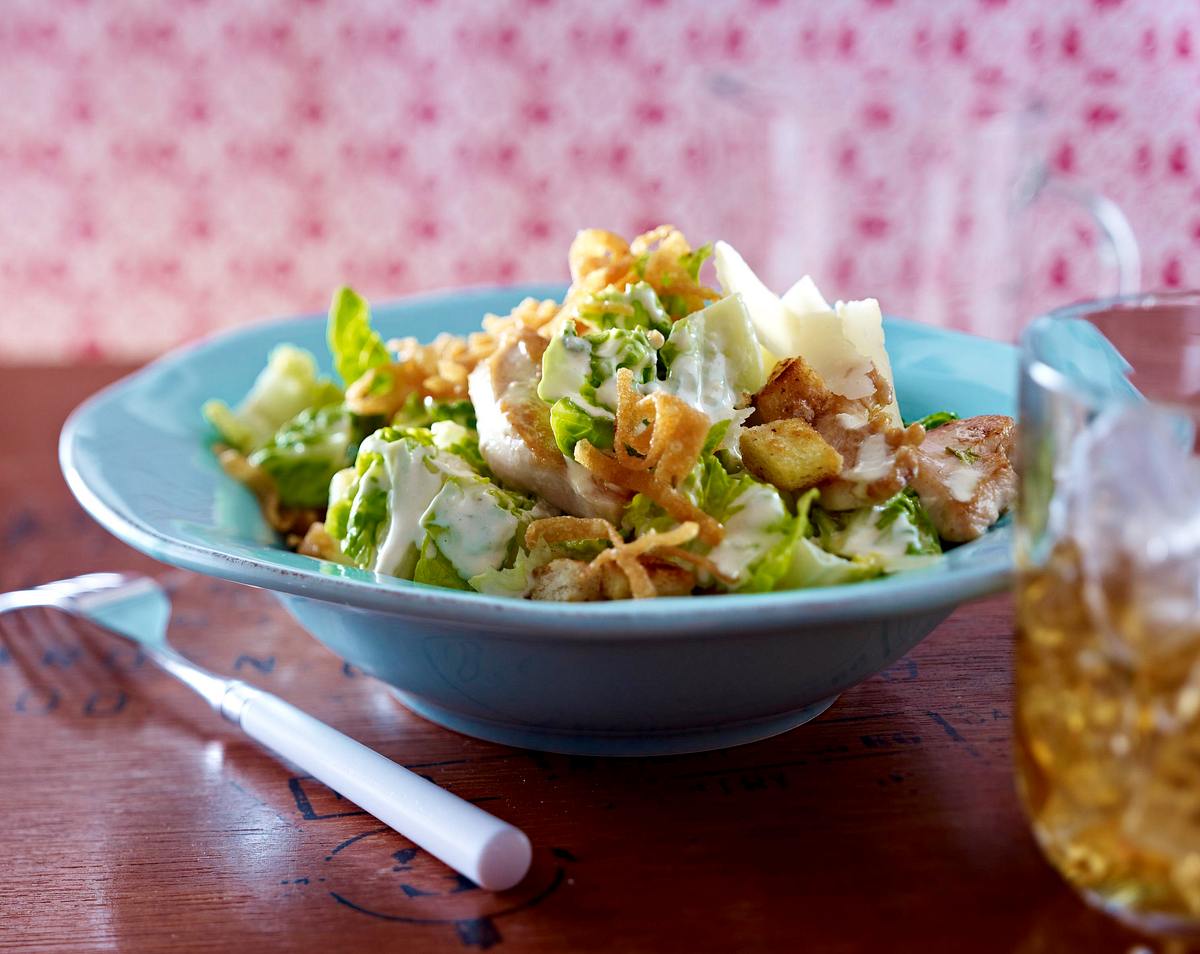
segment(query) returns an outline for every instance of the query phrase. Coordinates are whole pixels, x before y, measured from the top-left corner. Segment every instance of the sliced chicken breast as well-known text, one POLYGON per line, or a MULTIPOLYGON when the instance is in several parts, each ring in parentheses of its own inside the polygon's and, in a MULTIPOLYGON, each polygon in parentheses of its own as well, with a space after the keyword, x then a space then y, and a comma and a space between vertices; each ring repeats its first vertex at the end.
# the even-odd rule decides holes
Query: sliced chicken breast
POLYGON ((977 539, 1014 503, 1017 483, 1011 461, 1016 426, 1012 418, 996 415, 984 415, 952 422, 930 431, 916 451, 919 465, 911 483, 941 536, 948 541, 962 542, 977 539))
POLYGON ((469 396, 475 408, 481 453, 490 468, 504 484, 538 495, 567 514, 584 517, 599 517, 619 523, 628 495, 595 479, 585 468, 561 455, 550 427, 549 408, 537 395, 542 356, 548 342, 534 331, 525 330, 503 341, 493 355, 473 369, 468 381, 469 396))

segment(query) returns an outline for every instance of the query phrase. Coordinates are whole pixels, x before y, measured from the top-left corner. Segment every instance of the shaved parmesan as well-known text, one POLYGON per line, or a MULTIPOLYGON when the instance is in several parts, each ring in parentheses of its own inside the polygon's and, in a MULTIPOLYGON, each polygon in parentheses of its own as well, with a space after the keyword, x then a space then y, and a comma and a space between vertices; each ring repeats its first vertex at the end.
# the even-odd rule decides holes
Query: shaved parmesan
POLYGON ((876 391, 870 375, 873 365, 892 387, 893 400, 885 409, 896 425, 900 420, 890 364, 886 350, 880 308, 875 299, 829 305, 810 276, 804 276, 780 298, 767 288, 737 252, 725 242, 717 242, 714 257, 718 278, 726 293, 741 295, 760 343, 767 353, 766 367, 771 368, 778 359, 800 356, 813 368, 831 390, 849 399, 870 397, 876 391))
POLYGON ((896 400, 894 380, 889 358, 886 350, 884 332, 882 326, 882 313, 877 299, 870 298, 860 301, 838 302, 835 307, 841 321, 843 333, 859 353, 869 358, 891 387, 892 399, 885 409, 895 425, 900 425, 901 421, 898 405, 896 400))
POLYGON ((790 288, 782 297, 782 303, 786 309, 797 315, 802 315, 810 313, 832 311, 831 307, 819 291, 813 279, 806 274, 790 288))

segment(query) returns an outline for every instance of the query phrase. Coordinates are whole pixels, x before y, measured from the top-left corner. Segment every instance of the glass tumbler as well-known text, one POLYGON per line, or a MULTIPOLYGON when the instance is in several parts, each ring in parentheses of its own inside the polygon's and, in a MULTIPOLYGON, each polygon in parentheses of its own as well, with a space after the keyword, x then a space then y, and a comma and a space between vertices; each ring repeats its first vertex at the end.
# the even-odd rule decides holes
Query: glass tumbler
POLYGON ((1037 839, 1050 862, 1088 901, 1143 931, 1200 936, 1200 468, 1197 425, 1200 421, 1200 292, 1116 298, 1063 308, 1034 320, 1022 338, 1018 462, 1021 485, 1017 520, 1018 626, 1016 669, 1015 744, 1019 788, 1037 839))

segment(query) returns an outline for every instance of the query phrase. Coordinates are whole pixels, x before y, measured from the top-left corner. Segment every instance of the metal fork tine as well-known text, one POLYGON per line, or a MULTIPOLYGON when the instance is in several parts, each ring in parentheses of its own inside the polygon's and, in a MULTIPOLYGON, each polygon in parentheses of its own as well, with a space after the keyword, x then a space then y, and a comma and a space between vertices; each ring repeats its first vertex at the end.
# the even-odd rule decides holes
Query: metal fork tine
POLYGON ((42 614, 47 623, 47 633, 53 635, 55 644, 63 649, 69 661, 59 667, 63 684, 79 696, 81 704, 93 694, 110 682, 93 652, 93 647, 84 639, 86 622, 58 608, 45 608, 42 614), (71 657, 72 650, 78 651, 71 657))

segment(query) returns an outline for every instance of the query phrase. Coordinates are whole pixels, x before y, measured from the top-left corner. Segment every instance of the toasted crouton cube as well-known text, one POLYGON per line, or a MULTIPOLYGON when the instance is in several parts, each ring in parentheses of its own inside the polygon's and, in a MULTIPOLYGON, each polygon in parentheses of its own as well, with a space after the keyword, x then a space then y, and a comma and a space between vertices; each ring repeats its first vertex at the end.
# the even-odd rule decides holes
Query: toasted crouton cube
MULTIPOLYGON (((689 595, 697 583, 695 574, 690 570, 667 561, 644 556, 640 560, 646 571, 659 596, 689 595)), ((602 566, 601 583, 604 598, 611 600, 628 599, 633 595, 628 578, 617 564, 610 562, 602 566)))
POLYGON ((796 491, 807 489, 838 475, 843 467, 843 457, 812 427, 800 419, 783 419, 749 428, 742 432, 740 448, 744 464, 751 473, 783 490, 796 491))
POLYGON ((766 384, 752 400, 757 411, 753 419, 754 423, 765 423, 782 419, 797 418, 810 422, 818 415, 824 412, 834 396, 816 372, 800 356, 782 360, 775 365, 766 384))
POLYGON ((534 570, 530 597, 535 600, 575 602, 599 600, 601 593, 601 581, 598 574, 591 571, 589 564, 581 561, 563 558, 554 560, 534 570))

